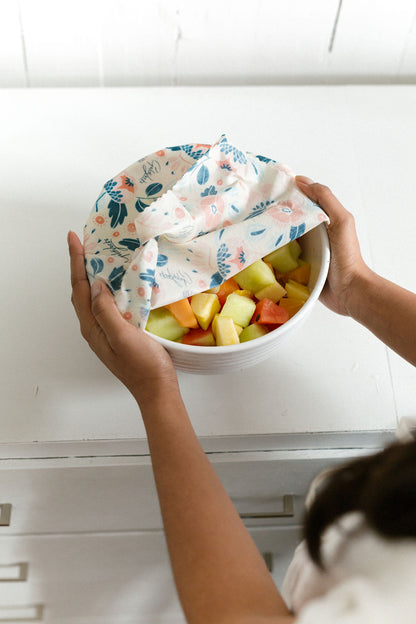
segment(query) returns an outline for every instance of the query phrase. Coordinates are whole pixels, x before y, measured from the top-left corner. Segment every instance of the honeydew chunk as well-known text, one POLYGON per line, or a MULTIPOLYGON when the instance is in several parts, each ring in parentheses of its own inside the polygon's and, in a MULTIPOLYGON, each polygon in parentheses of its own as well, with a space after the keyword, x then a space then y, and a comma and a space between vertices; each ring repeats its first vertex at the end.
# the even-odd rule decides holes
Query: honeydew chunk
POLYGON ((269 285, 275 281, 275 276, 272 270, 263 260, 258 260, 244 269, 234 276, 234 280, 237 282, 241 289, 256 292, 269 285))
POLYGON ((298 260, 302 252, 301 246, 297 240, 294 240, 289 243, 288 244, 290 252, 292 256, 295 260, 298 260))
POLYGON ((239 337, 234 323, 232 318, 224 316, 219 315, 216 320, 214 333, 216 341, 216 346, 227 346, 237 344, 239 344, 239 337))
POLYGON ((260 300, 267 298, 276 303, 286 294, 286 291, 276 280, 275 283, 270 285, 255 293, 255 297, 260 300))
POLYGON ((286 273, 297 268, 298 264, 297 259, 292 254, 290 245, 292 243, 288 243, 272 252, 264 257, 265 262, 269 262, 277 272, 281 273, 286 273))
POLYGON ((179 339, 189 332, 189 328, 182 327, 170 312, 170 311, 163 307, 161 307, 150 311, 146 326, 146 330, 153 334, 166 339, 174 341, 179 339))
POLYGON ((244 328, 239 337, 240 343, 255 339, 265 335, 270 331, 263 325, 254 323, 244 328))
POLYGON ((305 302, 309 297, 310 293, 307 287, 293 280, 289 279, 286 284, 286 289, 288 297, 293 298, 299 299, 305 302))
POLYGON ((191 307, 196 317, 201 328, 206 330, 211 322, 216 313, 220 311, 220 304, 217 295, 212 293, 199 293, 191 297, 191 307))
POLYGON ((250 322, 256 308, 255 302, 251 299, 247 297, 239 295, 234 292, 229 295, 220 313, 220 317, 231 317, 235 324, 245 328, 250 322))

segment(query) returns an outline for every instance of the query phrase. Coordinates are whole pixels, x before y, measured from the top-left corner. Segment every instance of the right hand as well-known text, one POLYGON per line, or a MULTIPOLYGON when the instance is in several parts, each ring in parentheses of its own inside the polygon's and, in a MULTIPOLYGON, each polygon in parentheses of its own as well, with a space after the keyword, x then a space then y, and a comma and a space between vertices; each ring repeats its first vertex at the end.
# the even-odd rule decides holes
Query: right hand
POLYGON ((299 189, 313 201, 319 205, 329 217, 328 232, 331 251, 331 258, 327 281, 321 294, 320 299, 328 308, 339 314, 350 316, 348 302, 353 286, 370 270, 362 258, 353 215, 344 208, 328 187, 315 182, 304 176, 296 176, 295 180, 299 189))

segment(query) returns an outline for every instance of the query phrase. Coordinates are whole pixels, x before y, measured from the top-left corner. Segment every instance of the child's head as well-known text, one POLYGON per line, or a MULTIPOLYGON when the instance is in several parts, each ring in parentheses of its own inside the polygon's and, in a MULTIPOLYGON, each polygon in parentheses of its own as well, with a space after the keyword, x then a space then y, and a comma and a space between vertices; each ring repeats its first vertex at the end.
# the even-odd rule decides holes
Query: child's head
POLYGON ((305 537, 310 555, 314 562, 322 567, 321 550, 321 538, 325 530, 343 515, 349 512, 357 511, 362 513, 368 525, 381 536, 388 538, 397 538, 416 537, 416 441, 406 443, 395 443, 384 450, 374 455, 354 460, 331 473, 321 490, 317 494, 305 518, 305 537))

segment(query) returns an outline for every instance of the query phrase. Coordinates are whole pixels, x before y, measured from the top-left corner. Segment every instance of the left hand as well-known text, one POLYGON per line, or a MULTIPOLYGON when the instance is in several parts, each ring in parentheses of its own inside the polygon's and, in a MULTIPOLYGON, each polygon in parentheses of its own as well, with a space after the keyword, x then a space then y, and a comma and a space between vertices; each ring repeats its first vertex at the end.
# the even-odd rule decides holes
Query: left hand
POLYGON ((72 301, 80 323, 81 333, 93 351, 105 365, 131 392, 141 407, 165 391, 169 393, 173 388, 177 389, 177 376, 169 354, 156 340, 124 319, 118 309, 110 292, 103 282, 95 282, 92 294, 85 268, 83 246, 75 232, 69 232, 68 241, 71 264, 72 301), (96 287, 99 292, 94 292, 96 287))

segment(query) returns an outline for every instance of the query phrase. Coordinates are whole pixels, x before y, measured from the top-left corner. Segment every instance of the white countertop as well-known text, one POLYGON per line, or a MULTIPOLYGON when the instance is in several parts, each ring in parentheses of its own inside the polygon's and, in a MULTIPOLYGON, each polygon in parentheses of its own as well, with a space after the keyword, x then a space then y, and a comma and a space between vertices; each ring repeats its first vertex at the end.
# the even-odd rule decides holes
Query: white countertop
MULTIPOLYGON (((293 170, 329 185, 355 216, 364 256, 377 272, 416 292, 414 249, 416 214, 414 197, 416 128, 416 86, 372 87, 144 88, 106 89, 0 90, 0 202, 2 259, 1 444, 80 440, 141 440, 146 436, 134 401, 83 342, 70 301, 69 269, 66 242, 68 228, 82 234, 83 224, 104 182, 140 157, 165 146, 194 141, 213 142, 223 131, 239 147, 286 162, 293 170)), ((225 376, 199 376, 180 374, 180 385, 197 433, 203 437, 326 432, 393 430, 401 416, 416 415, 416 371, 351 319, 335 315, 318 303, 310 318, 294 339, 283 345, 274 356, 257 367, 225 376)))

